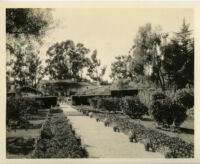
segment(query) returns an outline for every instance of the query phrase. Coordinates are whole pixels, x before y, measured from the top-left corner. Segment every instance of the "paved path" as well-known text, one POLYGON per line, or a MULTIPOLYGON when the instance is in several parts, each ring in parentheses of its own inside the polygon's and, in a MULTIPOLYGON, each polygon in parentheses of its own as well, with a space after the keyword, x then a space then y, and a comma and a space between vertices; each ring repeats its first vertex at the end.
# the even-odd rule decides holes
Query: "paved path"
POLYGON ((61 107, 66 115, 70 121, 77 134, 81 136, 82 142, 85 145, 91 159, 92 158, 163 158, 163 155, 159 153, 154 153, 145 151, 144 149, 144 145, 143 144, 135 143, 130 143, 128 137, 122 133, 115 133, 111 127, 105 127, 103 123, 101 122, 96 122, 95 118, 90 118, 87 116, 82 115, 81 113, 74 109, 70 106, 62 103, 61 107))

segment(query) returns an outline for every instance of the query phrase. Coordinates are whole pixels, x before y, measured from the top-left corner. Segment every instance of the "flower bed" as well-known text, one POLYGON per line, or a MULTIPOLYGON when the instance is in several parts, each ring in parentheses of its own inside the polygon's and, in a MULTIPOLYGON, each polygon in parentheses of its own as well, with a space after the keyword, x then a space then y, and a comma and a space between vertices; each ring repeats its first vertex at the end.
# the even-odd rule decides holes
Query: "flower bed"
POLYGON ((188 143, 177 137, 171 137, 165 134, 155 130, 147 128, 140 124, 132 121, 127 117, 129 116, 123 116, 119 114, 109 114, 97 113, 93 113, 93 117, 97 119, 100 121, 108 122, 112 126, 117 127, 123 132, 126 134, 129 132, 133 131, 136 138, 138 142, 144 143, 144 145, 147 140, 151 141, 151 145, 152 145, 154 150, 160 152, 164 153, 166 158, 194 158, 194 145, 188 143))
POLYGON ((34 158, 84 158, 88 157, 88 154, 84 147, 82 147, 80 137, 76 136, 75 131, 73 130, 71 125, 67 119, 62 112, 58 113, 54 113, 50 113, 49 117, 44 125, 42 130, 41 132, 41 136, 37 143, 35 152, 34 154, 34 158))

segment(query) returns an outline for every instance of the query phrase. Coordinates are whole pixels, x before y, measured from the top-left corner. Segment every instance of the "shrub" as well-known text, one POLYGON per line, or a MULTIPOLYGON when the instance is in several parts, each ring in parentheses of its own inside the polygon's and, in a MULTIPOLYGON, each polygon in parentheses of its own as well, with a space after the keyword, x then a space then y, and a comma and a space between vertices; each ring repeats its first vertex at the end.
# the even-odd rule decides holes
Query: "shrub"
POLYGON ((160 91, 156 91, 152 96, 152 101, 160 100, 161 99, 165 99, 167 96, 165 94, 160 91))
POLYGON ((28 101, 26 99, 18 98, 9 98, 8 100, 7 98, 6 111, 7 111, 6 114, 6 118, 7 124, 10 120, 14 120, 18 122, 18 123, 23 120, 24 120, 24 118, 27 114, 28 109, 27 111, 28 101))
POLYGON ((95 108, 97 108, 97 104, 98 100, 97 98, 90 98, 88 99, 90 106, 91 106, 95 108))
POLYGON ((44 107, 44 105, 42 101, 32 99, 28 98, 9 98, 8 100, 7 98, 6 111, 6 120, 8 127, 9 125, 10 127, 9 122, 16 121, 18 125, 20 125, 22 127, 26 126, 27 123, 28 125, 28 117, 27 117, 29 113, 34 113, 38 112, 38 109, 40 109, 44 107))
POLYGON ((188 108, 192 108, 194 105, 194 95, 193 91, 192 91, 188 89, 179 89, 181 90, 177 90, 177 92, 175 94, 174 101, 178 101, 176 102, 179 103, 188 109, 188 108))
POLYGON ((97 108, 104 109, 110 111, 119 111, 121 110, 120 105, 121 107, 121 99, 119 98, 99 98, 97 104, 97 108))
POLYGON ((186 111, 187 113, 187 108, 186 108, 182 105, 180 104, 176 101, 172 102, 172 103, 171 107, 173 111, 173 117, 175 126, 178 127, 182 124, 180 123, 183 123, 187 117, 186 111))
POLYGON ((171 106, 171 102, 169 98, 164 98, 166 99, 161 99, 154 101, 153 102, 151 109, 151 113, 154 119, 158 124, 162 124, 163 126, 166 125, 171 125, 173 122, 173 112, 171 106))
POLYGON ((179 127, 181 123, 185 120, 187 116, 186 114, 187 110, 186 109, 183 105, 179 103, 179 101, 174 100, 170 99, 172 98, 166 97, 163 99, 164 95, 162 98, 154 99, 153 103, 151 107, 151 113, 153 117, 156 122, 164 127, 164 126, 168 127, 174 123, 175 125, 175 126, 179 127))
POLYGON ((146 106, 140 102, 139 98, 135 96, 136 97, 131 98, 127 98, 127 97, 123 99, 123 102, 121 107, 124 113, 126 114, 132 118, 140 118, 144 115, 147 114, 148 110, 146 106))
POLYGON ((41 109, 45 107, 44 103, 42 103, 44 102, 40 100, 28 99, 27 98, 28 107, 27 105, 28 111, 28 112, 33 113, 37 113, 39 108, 40 109, 41 109))

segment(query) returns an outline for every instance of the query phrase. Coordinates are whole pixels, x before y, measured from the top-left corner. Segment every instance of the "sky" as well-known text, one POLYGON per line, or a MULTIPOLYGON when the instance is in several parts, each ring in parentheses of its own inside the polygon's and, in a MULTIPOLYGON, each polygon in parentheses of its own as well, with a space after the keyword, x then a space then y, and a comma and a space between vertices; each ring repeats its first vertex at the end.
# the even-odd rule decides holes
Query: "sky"
POLYGON ((190 23, 190 29, 192 30, 194 26, 193 23, 193 9, 169 9, 163 8, 155 9, 133 8, 68 8, 64 9, 58 8, 60 9, 55 9, 52 13, 55 21, 58 22, 58 26, 48 32, 44 39, 44 44, 41 49, 41 59, 45 59, 47 49, 56 42, 60 42, 68 40, 72 40, 76 43, 82 43, 88 48, 92 51, 96 49, 98 53, 98 57, 101 61, 102 65, 107 65, 107 70, 104 79, 110 81, 109 75, 111 74, 110 67, 111 63, 115 61, 115 57, 121 55, 126 55, 130 49, 133 44, 133 41, 138 31, 139 27, 144 25, 147 23, 151 23, 153 27, 161 26, 163 32, 168 32, 170 35, 179 30, 185 17, 186 23, 190 23))

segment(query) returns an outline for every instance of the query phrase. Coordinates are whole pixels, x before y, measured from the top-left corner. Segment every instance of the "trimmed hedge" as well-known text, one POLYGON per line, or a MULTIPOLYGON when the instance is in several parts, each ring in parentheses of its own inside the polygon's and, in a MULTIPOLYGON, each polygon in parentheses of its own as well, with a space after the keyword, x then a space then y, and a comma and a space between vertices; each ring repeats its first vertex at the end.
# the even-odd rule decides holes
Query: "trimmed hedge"
POLYGON ((52 106, 56 106, 57 102, 57 97, 53 96, 43 96, 41 97, 37 97, 34 99, 39 100, 43 101, 43 102, 45 106, 45 108, 48 108, 52 106))
POLYGON ((121 98, 99 98, 97 102, 97 108, 102 109, 104 109, 108 111, 121 111, 121 98))
POLYGON ((65 117, 63 113, 55 113, 57 114, 50 115, 49 119, 46 121, 41 132, 41 136, 36 145, 36 149, 34 154, 33 155, 34 158, 84 158, 88 157, 88 153, 85 148, 81 145, 81 138, 75 134, 75 132, 67 118, 65 117))

